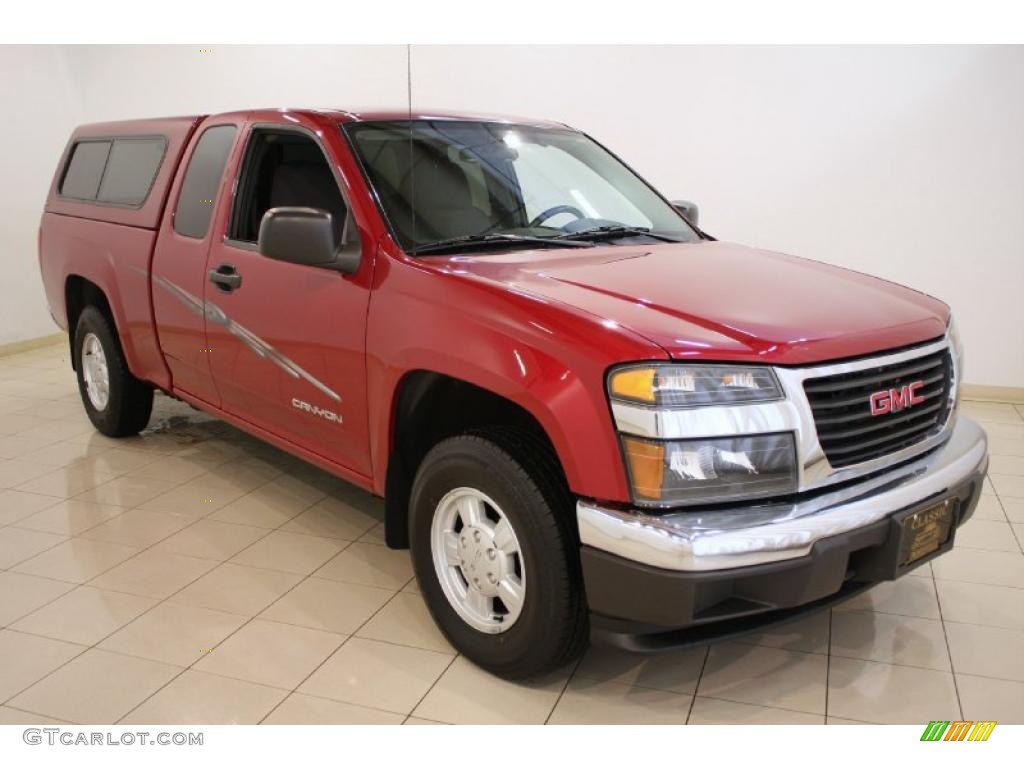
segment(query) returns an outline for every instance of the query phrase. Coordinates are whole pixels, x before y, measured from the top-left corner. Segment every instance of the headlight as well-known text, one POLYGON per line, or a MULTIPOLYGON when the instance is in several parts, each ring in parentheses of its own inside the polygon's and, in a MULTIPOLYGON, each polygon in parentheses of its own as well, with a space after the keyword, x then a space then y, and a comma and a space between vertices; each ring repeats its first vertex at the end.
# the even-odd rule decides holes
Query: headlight
POLYGON ((668 506, 679 503, 714 502, 791 493, 797 490, 797 472, 795 443, 792 433, 780 433, 690 440, 658 441, 623 435, 622 442, 629 477, 635 502, 650 506, 668 506))
POLYGON ((783 392, 771 368, 759 366, 666 364, 652 365, 632 365, 613 370, 608 377, 609 396, 614 400, 671 408, 685 408, 705 406, 755 403, 783 399, 783 392))

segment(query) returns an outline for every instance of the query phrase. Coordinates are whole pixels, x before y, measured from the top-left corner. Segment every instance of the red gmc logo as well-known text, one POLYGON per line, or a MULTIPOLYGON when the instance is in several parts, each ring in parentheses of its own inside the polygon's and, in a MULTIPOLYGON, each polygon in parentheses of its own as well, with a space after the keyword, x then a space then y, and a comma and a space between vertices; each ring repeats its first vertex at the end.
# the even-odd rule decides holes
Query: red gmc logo
POLYGON ((925 384, 920 380, 900 387, 880 391, 870 394, 871 416, 877 416, 899 411, 923 403, 926 398, 916 392, 925 384))

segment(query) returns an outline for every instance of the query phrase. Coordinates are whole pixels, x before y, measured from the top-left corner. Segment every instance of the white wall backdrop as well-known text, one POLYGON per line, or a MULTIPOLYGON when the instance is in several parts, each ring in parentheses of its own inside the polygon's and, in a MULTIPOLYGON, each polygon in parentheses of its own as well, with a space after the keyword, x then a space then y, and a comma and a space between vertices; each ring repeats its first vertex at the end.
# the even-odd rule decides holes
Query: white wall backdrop
MULTIPOLYGON (((952 304, 968 348, 967 381, 987 385, 1024 387, 1024 47, 814 47, 412 46, 411 55, 412 102, 416 108, 462 108, 558 119, 592 133, 670 196, 694 199, 701 205, 703 226, 718 237, 823 260, 909 284, 952 304)), ((192 47, 150 46, 132 47, 0 48, 7 76, 0 87, 6 118, 0 122, 0 137, 16 139, 15 178, 0 194, 0 231, 7 252, 0 266, 1 284, 20 287, 1 312, 0 343, 53 332, 42 301, 35 258, 35 233, 43 197, 64 140, 76 122, 269 106, 402 106, 408 100, 406 47, 216 47, 207 55, 192 47)))

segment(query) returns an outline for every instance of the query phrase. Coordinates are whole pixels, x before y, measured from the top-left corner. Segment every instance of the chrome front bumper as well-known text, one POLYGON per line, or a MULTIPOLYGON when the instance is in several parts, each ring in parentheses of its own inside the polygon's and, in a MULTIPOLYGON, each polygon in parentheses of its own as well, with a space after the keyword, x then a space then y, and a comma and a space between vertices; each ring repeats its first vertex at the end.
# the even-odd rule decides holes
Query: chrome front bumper
POLYGON ((832 491, 825 491, 795 503, 747 505, 713 510, 690 509, 657 515, 634 509, 616 509, 581 500, 576 505, 581 544, 642 564, 674 571, 709 571, 783 561, 807 555, 817 541, 869 525, 898 511, 941 494, 983 471, 988 460, 986 435, 975 422, 959 416, 947 441, 920 459, 832 491))

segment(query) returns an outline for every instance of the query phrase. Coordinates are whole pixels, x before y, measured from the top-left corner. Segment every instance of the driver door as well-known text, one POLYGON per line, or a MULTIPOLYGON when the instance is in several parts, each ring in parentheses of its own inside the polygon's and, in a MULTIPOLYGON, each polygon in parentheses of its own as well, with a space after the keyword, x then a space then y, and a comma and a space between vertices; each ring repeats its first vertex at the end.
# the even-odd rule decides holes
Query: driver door
POLYGON ((346 276, 335 270, 276 261, 260 255, 256 246, 262 215, 272 207, 299 206, 328 210, 339 238, 360 237, 335 170, 335 163, 311 129, 289 124, 257 124, 249 126, 233 203, 221 223, 223 236, 214 240, 207 261, 207 331, 212 373, 224 410, 298 446, 367 476, 370 472, 366 395, 365 336, 373 254, 369 237, 362 238, 362 260, 358 272, 346 276))

